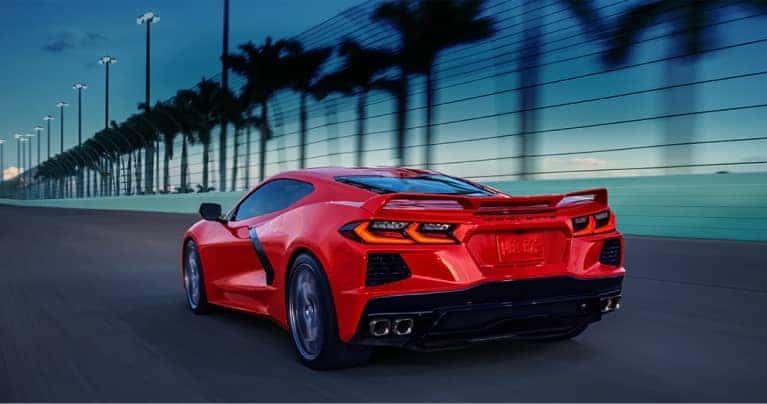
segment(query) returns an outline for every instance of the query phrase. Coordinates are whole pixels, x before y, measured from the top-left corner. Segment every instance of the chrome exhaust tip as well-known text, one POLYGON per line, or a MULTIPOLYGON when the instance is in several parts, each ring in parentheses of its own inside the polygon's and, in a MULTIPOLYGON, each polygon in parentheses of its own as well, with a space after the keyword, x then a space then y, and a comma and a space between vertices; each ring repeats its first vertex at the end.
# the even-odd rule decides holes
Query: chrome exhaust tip
POLYGON ((369 328, 370 334, 375 337, 379 337, 384 336, 389 334, 391 330, 391 322, 387 319, 376 319, 369 322, 369 328))
POLYGON ((614 311, 620 309, 620 302, 621 296, 604 299, 600 302, 600 311, 603 313, 614 311))
POLYGON ((399 336, 408 335, 412 333, 414 327, 414 323, 413 319, 409 318, 398 319, 394 320, 393 325, 393 333, 399 336))

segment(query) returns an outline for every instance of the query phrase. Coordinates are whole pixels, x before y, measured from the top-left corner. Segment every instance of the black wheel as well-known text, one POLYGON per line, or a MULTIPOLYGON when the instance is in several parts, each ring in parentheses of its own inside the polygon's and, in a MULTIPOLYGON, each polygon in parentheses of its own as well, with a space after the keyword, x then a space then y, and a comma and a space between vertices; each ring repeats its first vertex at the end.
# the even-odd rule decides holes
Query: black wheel
POLYGON ((366 363, 372 352, 372 348, 347 344, 340 340, 334 306, 328 281, 318 262, 311 255, 301 254, 295 261, 290 271, 287 287, 287 305, 289 332, 299 358, 303 364, 310 368, 318 370, 335 369, 359 365, 366 363))
POLYGON ((196 314, 204 314, 210 312, 211 306, 207 300, 204 284, 204 277, 202 265, 196 245, 191 239, 186 243, 183 269, 185 292, 188 304, 191 310, 196 314))

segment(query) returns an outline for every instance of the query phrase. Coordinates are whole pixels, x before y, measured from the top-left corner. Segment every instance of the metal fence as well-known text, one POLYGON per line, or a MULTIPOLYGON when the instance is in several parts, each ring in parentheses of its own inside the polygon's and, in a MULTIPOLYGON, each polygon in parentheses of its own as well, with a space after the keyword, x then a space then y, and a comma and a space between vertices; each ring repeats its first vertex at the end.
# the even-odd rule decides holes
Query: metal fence
MULTIPOLYGON (((762 171, 767 163, 767 135, 764 131, 767 106, 767 26, 764 12, 738 8, 736 2, 709 9, 703 27, 708 39, 697 58, 679 51, 671 44, 687 33, 673 17, 657 21, 630 43, 633 51, 627 62, 618 66, 604 63, 604 44, 560 1, 490 0, 484 11, 495 19, 497 33, 487 40, 450 49, 441 54, 436 64, 437 94, 433 140, 427 144, 424 139, 424 83, 421 77, 411 78, 404 165, 421 168, 425 148, 431 149, 432 168, 454 175, 480 180, 534 179, 762 171), (534 16, 539 23, 534 66, 529 63, 529 20, 534 16), (520 73, 533 68, 537 72, 535 82, 524 82, 520 73), (533 113, 532 127, 521 128, 522 115, 533 113), (520 94, 533 94, 535 103, 524 102, 520 94), (523 138, 533 146, 523 150, 523 138)), ((320 101, 310 99, 306 166, 354 165, 355 97, 332 95, 320 101)), ((368 46, 395 48, 399 37, 387 26, 370 22, 369 16, 379 3, 370 1, 348 10, 296 36, 306 47, 333 46, 348 36, 368 46)), ((270 107, 274 136, 267 143, 265 176, 298 167, 299 98, 288 90, 278 93, 270 107)), ((394 165, 395 105, 390 94, 374 91, 367 98, 368 118, 363 157, 366 165, 394 165)), ((248 143, 244 135, 235 140, 230 127, 227 155, 232 157, 238 141, 236 191, 250 188, 259 179, 256 132, 248 143)), ((22 180, 1 187, 5 197, 41 197, 43 184, 36 185, 33 168, 22 175, 22 180)), ((613 21, 636 1, 597 1, 598 12, 606 21, 613 21)), ((191 146, 189 158, 190 184, 202 183, 202 148, 191 146)), ((214 139, 210 155, 210 186, 218 189, 218 149, 214 139)), ((181 168, 178 151, 170 163, 171 190, 178 188, 181 168)), ((329 73, 340 64, 336 56, 324 67, 329 73)), ((155 184, 159 190, 162 181, 161 168, 157 163, 155 184)), ((235 90, 244 82, 234 75, 230 86, 235 90)), ((228 177, 236 160, 230 157, 226 164, 228 177)), ((123 188, 128 182, 121 171, 123 188)), ((134 188, 120 193, 137 193, 134 188)), ((180 151, 180 140, 173 146, 180 151)), ((164 152, 160 144, 159 161, 164 152)))

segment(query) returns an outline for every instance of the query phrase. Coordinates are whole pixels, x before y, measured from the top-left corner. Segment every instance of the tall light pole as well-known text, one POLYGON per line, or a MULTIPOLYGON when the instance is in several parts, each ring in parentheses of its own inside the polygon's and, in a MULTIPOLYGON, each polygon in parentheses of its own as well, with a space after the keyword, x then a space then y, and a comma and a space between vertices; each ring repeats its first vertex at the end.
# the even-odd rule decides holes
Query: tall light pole
POLYGON ((116 63, 117 59, 107 55, 102 57, 98 60, 99 64, 106 66, 105 67, 105 74, 106 72, 105 81, 105 117, 104 126, 107 130, 109 126, 109 71, 110 65, 116 63))
POLYGON ((4 180, 4 168, 5 170, 4 161, 4 146, 5 140, 1 139, 0 140, 0 184, 2 184, 4 180))
MULTIPOLYGON (((221 84, 224 91, 228 91, 229 87, 228 82, 228 75, 229 71, 228 66, 229 34, 229 20, 230 0, 224 0, 223 21, 222 66, 221 84)), ((221 132, 219 138, 219 188, 221 192, 226 191, 226 147, 228 127, 228 122, 222 115, 221 126, 221 132)), ((233 175, 232 180, 232 191, 236 186, 233 175)), ((246 172, 251 169, 247 166, 246 172)), ((237 135, 235 133, 235 143, 237 135)), ((233 170, 237 170, 236 166, 233 170)))
MULTIPOLYGON (((160 21, 160 17, 150 10, 137 18, 137 24, 146 26, 146 60, 145 73, 146 77, 145 84, 145 109, 148 113, 151 107, 150 100, 150 90, 151 76, 150 72, 151 38, 151 25, 160 21)), ((152 171, 155 145, 150 141, 145 152, 145 192, 149 193, 153 191, 153 180, 154 176, 152 171)))
POLYGON ((43 118, 46 121, 47 125, 47 158, 49 159, 51 155, 51 148, 50 150, 51 142, 51 130, 50 132, 51 126, 51 121, 55 119, 53 116, 48 115, 43 118))
POLYGON ((32 145, 33 139, 35 135, 31 133, 27 133, 24 135, 29 144, 27 148, 26 165, 26 170, 30 170, 32 166, 32 145))
POLYGON ((77 83, 73 85, 73 89, 77 91, 78 97, 78 146, 82 144, 82 91, 87 89, 87 85, 83 83, 77 83))
POLYGON ((21 152, 21 144, 23 141, 24 137, 22 134, 16 133, 13 135, 17 142, 17 176, 21 174, 22 169, 21 152))
POLYGON ((34 128, 36 135, 38 139, 37 148, 37 165, 39 165, 41 161, 41 141, 40 132, 44 130, 43 126, 36 125, 34 128))
POLYGON ((65 102, 61 101, 56 104, 56 107, 58 107, 60 111, 60 152, 63 153, 64 147, 64 108, 68 106, 69 106, 69 104, 65 102))

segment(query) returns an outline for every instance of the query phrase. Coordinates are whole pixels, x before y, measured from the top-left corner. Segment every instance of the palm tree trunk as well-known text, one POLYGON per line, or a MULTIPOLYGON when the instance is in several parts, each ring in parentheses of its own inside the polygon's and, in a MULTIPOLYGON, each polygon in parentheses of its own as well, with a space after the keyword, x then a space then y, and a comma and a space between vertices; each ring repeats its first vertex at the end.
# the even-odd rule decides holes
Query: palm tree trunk
POLYGON ((117 158, 116 159, 116 167, 113 176, 114 176, 115 196, 120 196, 120 181, 122 161, 122 156, 118 154, 117 158))
POLYGON ((270 133, 270 129, 268 119, 268 102, 264 100, 261 104, 262 110, 262 121, 260 129, 261 132, 259 142, 259 182, 263 181, 265 178, 266 152, 266 146, 267 140, 271 137, 270 133))
MULTIPOLYGON (((697 102, 696 90, 697 86, 691 85, 684 85, 695 81, 697 76, 697 65, 694 57, 687 57, 676 60, 666 61, 666 86, 673 87, 664 92, 665 114, 678 115, 664 119, 663 135, 666 143, 688 143, 694 140, 696 128, 696 115, 679 115, 695 111, 697 102)), ((665 147, 662 153, 662 165, 688 166, 693 163, 692 145, 665 147)), ((667 168, 665 174, 689 174, 691 170, 687 167, 667 168)))
POLYGON ((432 162, 431 157, 433 137, 433 130, 435 95, 435 73, 433 70, 433 66, 429 66, 425 76, 426 86, 426 111, 425 124, 426 124, 424 141, 425 145, 424 152, 424 165, 427 169, 431 168, 432 162))
POLYGON ((263 127, 262 127, 259 139, 259 182, 262 182, 265 178, 265 170, 266 154, 267 130, 263 127))
POLYGON ((534 133, 537 129, 537 123, 538 113, 536 109, 537 105, 538 91, 536 85, 538 81, 539 71, 538 63, 541 52, 540 33, 540 21, 539 2, 531 0, 526 0, 524 13, 527 13, 528 17, 525 22, 522 56, 522 69, 520 75, 521 84, 520 99, 521 114, 520 125, 520 146, 522 154, 520 174, 523 179, 528 179, 534 170, 533 162, 529 156, 534 155, 537 149, 535 145, 534 133))
POLYGON ((355 162, 356 166, 361 167, 364 165, 364 142, 366 118, 366 106, 367 90, 364 89, 359 92, 357 100, 357 111, 356 109, 357 117, 356 144, 356 155, 355 162))
MULTIPOLYGON (((219 138, 219 190, 223 193, 226 189, 226 167, 227 149, 226 151, 228 132, 228 125, 226 121, 222 119, 221 124, 221 128, 219 138)), ((233 188, 234 186, 234 179, 233 182, 233 188)), ((236 138, 236 132, 235 135, 236 138)))
POLYGON ((164 156, 163 175, 163 191, 166 193, 170 192, 170 174, 169 169, 170 155, 171 145, 170 148, 167 141, 165 144, 164 156))
POLYGON ((397 105, 396 124, 397 128, 396 133, 396 148, 395 165, 400 166, 406 164, 405 159, 405 140, 407 128, 408 98, 409 98, 408 89, 408 78, 407 73, 403 71, 401 74, 399 81, 399 87, 397 90, 397 105))
POLYGON ((238 143, 240 132, 240 128, 235 127, 234 131, 233 142, 233 153, 232 157, 233 165, 232 163, 231 181, 231 185, 230 190, 235 192, 236 188, 237 175, 238 165, 238 161, 239 141, 238 143))
POLYGON ((249 123, 246 128, 246 146, 245 167, 246 165, 245 174, 245 188, 248 189, 250 188, 250 178, 251 156, 251 127, 249 123))
POLYGON ((155 146, 154 141, 149 141, 145 150, 145 187, 144 191, 148 194, 153 192, 154 188, 153 180, 154 178, 154 172, 153 168, 154 164, 155 146))
POLYGON ((305 92, 301 92, 300 97, 300 115, 299 142, 299 168, 305 168, 306 162, 306 154, 307 122, 308 117, 307 110, 307 102, 308 94, 305 92))
MULTIPOLYGON (((142 188, 142 170, 141 165, 142 167, 141 156, 141 150, 138 150, 137 152, 134 172, 136 177, 136 194, 141 194, 145 192, 142 188)), ((146 168, 146 166, 143 167, 146 168)))
POLYGON ((186 134, 182 134, 182 146, 180 178, 180 192, 185 193, 187 192, 187 183, 188 179, 187 174, 188 155, 187 136, 186 134))
POLYGON ((132 187, 132 171, 133 161, 132 163, 133 152, 128 152, 128 163, 126 173, 126 186, 125 191, 126 195, 131 195, 132 187))
POLYGON ((208 192, 209 188, 208 186, 209 178, 209 165, 210 143, 203 143, 203 162, 202 185, 202 192, 208 192))

